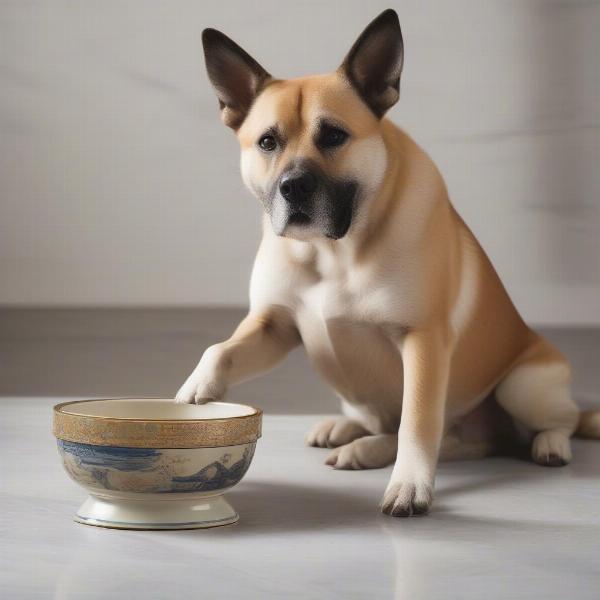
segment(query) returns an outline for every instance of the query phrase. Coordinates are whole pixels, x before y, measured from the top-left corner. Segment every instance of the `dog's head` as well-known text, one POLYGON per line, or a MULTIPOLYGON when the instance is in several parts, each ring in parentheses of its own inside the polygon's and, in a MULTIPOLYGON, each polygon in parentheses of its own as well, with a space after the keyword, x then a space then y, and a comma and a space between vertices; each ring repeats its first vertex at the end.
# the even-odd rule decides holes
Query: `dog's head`
POLYGON ((359 211, 368 209, 367 205, 383 178, 387 161, 380 125, 381 117, 399 98, 399 83, 403 60, 403 42, 398 18, 394 10, 387 10, 369 25, 354 44, 338 70, 330 74, 287 80, 275 79, 241 48, 222 33, 212 29, 203 31, 203 42, 208 75, 217 93, 223 122, 236 131, 241 147, 241 165, 244 182, 254 195, 260 199, 276 234, 302 239, 318 236, 339 239, 346 234, 359 211))

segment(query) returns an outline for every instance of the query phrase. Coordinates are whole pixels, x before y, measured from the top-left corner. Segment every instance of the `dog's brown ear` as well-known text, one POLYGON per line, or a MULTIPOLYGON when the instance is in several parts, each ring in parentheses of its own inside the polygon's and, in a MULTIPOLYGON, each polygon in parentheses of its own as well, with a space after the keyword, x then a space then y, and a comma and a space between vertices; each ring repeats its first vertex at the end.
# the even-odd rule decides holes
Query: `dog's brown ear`
POLYGON ((388 109, 398 101, 400 77, 402 69, 404 52, 402 35, 397 13, 391 9, 387 9, 371 22, 356 41, 341 65, 341 70, 377 117, 382 117, 388 109))
POLYGON ((271 77, 263 67, 232 40, 222 33, 214 29, 204 29, 202 36, 206 67, 209 78, 216 92, 221 110, 222 119, 225 124, 235 130, 242 124, 254 100, 271 77))

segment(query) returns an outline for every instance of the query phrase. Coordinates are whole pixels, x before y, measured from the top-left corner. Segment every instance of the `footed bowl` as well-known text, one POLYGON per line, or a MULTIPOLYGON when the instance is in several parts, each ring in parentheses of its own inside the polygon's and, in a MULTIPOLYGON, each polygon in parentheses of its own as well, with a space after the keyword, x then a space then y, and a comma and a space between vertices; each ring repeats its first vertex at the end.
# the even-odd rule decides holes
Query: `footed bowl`
POLYGON ((239 516, 222 494, 239 482, 248 469, 261 431, 262 411, 247 405, 217 402, 200 405, 176 404, 172 399, 107 399, 66 402, 54 407, 53 430, 65 470, 74 481, 86 489, 89 495, 76 514, 75 521, 90 525, 126 529, 188 529, 218 526, 236 522, 239 516))

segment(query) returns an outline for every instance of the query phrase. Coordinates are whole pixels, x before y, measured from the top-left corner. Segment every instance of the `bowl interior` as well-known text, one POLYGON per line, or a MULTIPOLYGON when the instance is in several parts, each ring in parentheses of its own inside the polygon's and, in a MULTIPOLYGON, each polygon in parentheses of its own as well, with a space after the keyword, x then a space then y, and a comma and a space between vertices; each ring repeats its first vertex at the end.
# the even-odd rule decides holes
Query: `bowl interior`
POLYGON ((85 401, 77 401, 64 405, 60 408, 60 412, 76 415, 128 420, 135 419, 168 421, 225 419, 252 415, 257 413, 257 409, 246 405, 222 402, 210 402, 202 405, 186 404, 176 404, 173 399, 141 399, 108 399, 85 401))

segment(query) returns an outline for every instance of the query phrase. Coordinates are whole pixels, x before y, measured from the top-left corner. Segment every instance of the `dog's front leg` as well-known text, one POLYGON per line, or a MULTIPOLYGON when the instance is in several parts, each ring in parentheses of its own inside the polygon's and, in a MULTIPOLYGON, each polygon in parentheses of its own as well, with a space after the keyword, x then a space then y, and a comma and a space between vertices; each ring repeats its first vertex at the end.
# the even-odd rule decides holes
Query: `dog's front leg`
POLYGON ((397 455, 393 472, 382 502, 382 512, 394 516, 407 516, 426 513, 432 501, 435 472, 444 425, 444 415, 450 359, 450 350, 447 336, 438 331, 411 331, 406 336, 401 350, 404 368, 404 386, 401 422, 399 430, 397 455))
POLYGON ((175 396, 178 403, 202 403, 223 398, 229 386, 238 383, 273 367, 284 358, 291 349, 300 343, 300 337, 289 311, 279 307, 272 307, 260 312, 250 312, 239 325, 233 335, 227 340, 209 347, 204 353, 199 363, 175 396))

